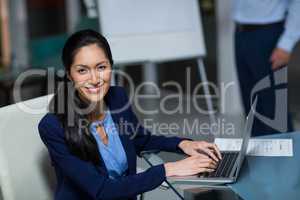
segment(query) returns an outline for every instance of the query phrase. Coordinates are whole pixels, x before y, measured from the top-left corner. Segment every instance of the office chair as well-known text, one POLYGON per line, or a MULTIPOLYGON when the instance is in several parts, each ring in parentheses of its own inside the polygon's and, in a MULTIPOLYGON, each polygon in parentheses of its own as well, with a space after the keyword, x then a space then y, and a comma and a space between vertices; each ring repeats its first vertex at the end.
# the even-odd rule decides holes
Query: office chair
MULTIPOLYGON (((37 124, 46 112, 46 110, 36 114, 32 114, 17 106, 21 104, 13 104, 0 109, 0 180, 0 188, 4 200, 35 199, 39 199, 48 200, 53 199, 54 182, 54 172, 51 166, 47 150, 43 143, 41 142, 37 128, 37 124)), ((35 108, 46 108, 48 103, 47 100, 52 97, 49 95, 22 102, 28 107, 35 108)))

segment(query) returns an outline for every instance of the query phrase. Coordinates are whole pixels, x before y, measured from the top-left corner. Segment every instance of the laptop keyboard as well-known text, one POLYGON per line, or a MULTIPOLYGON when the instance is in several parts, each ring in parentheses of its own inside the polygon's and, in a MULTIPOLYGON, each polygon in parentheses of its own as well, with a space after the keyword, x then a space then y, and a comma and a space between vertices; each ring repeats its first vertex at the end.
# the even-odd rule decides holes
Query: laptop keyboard
POLYGON ((222 158, 222 159, 218 164, 215 170, 215 171, 208 173, 203 173, 199 174, 199 177, 211 178, 216 177, 222 177, 226 178, 230 176, 231 169, 232 169, 234 165, 239 154, 239 152, 221 152, 222 158))

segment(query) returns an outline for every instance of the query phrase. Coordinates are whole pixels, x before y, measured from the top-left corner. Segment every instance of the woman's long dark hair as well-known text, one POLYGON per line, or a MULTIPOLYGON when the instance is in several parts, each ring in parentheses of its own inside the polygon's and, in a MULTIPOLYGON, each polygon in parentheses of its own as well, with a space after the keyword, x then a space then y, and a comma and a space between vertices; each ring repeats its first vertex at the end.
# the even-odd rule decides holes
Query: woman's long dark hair
POLYGON ((62 60, 65 70, 65 74, 62 81, 58 83, 56 92, 49 106, 49 111, 55 114, 58 118, 64 130, 65 140, 68 147, 73 154, 83 160, 90 161, 95 164, 99 164, 99 153, 95 139, 89 131, 87 113, 80 112, 89 106, 87 102, 83 101, 80 97, 73 84, 66 75, 70 73, 70 68, 74 60, 75 55, 82 47, 94 44, 98 45, 99 48, 103 49, 112 67, 113 65, 113 61, 110 47, 106 39, 102 35, 95 31, 87 29, 77 32, 70 36, 63 47, 62 56, 62 60))

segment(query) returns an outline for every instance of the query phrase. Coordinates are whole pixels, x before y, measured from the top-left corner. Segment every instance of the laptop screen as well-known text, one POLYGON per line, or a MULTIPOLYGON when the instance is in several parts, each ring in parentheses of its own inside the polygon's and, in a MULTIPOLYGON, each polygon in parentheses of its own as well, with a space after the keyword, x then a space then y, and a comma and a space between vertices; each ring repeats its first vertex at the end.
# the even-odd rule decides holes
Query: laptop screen
POLYGON ((241 165, 246 154, 250 138, 251 138, 251 135, 253 124, 255 112, 256 107, 257 103, 257 97, 256 97, 252 105, 248 115, 246 119, 246 121, 243 138, 242 145, 240 153, 239 167, 241 167, 241 165))

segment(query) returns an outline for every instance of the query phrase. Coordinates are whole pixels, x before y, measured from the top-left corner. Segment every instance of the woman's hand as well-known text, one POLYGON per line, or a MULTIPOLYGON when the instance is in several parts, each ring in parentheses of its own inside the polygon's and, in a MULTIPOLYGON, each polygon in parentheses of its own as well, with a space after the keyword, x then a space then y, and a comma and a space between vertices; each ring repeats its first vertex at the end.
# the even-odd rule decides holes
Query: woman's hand
POLYGON ((215 169, 217 164, 213 159, 199 155, 194 155, 179 161, 173 162, 171 162, 164 164, 166 175, 166 177, 175 176, 187 176, 205 172, 211 172, 215 169))
POLYGON ((221 154, 218 148, 215 144, 206 142, 204 141, 195 141, 183 140, 183 141, 179 143, 178 147, 186 154, 192 156, 197 155, 201 155, 202 157, 211 158, 216 162, 217 162, 222 159, 221 154))

